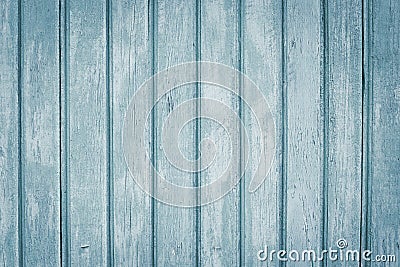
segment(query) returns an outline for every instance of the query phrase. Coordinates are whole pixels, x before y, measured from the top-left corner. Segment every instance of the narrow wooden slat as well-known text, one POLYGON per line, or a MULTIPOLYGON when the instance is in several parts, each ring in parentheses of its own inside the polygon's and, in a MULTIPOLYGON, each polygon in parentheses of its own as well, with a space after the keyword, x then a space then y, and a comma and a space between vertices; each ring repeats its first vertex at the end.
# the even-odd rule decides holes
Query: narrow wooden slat
MULTIPOLYGON (((200 237, 201 247, 200 262, 201 266, 239 266, 240 256, 240 223, 239 216, 240 212, 239 195, 240 186, 237 186, 228 194, 214 203, 201 207, 200 237)), ((240 6, 238 1, 226 2, 218 0, 214 1, 201 1, 199 22, 200 26, 200 49, 200 60, 222 63, 238 70, 239 62, 239 10, 240 6)), ((223 173, 228 172, 231 179, 239 180, 240 168, 240 136, 233 132, 227 131, 222 127, 233 128, 239 128, 239 125, 224 125, 223 121, 221 125, 206 119, 201 119, 200 141, 204 138, 209 138, 215 142, 216 150, 216 156, 212 165, 205 171, 201 172, 201 185, 206 185, 218 179, 223 173), (233 167, 229 168, 229 162, 233 162, 233 167)), ((225 89, 210 85, 201 84, 201 97, 218 100, 228 106, 239 115, 239 98, 225 89)), ((237 79, 232 82, 238 84, 238 77, 225 77, 229 79, 237 79)), ((216 77, 224 73, 215 73, 216 77)))
MULTIPOLYGON (((253 193, 248 193, 249 177, 246 181, 244 189, 245 199, 245 211, 243 211, 245 242, 241 249, 244 250, 244 262, 246 266, 276 266, 277 262, 260 262, 257 258, 257 252, 266 248, 279 250, 279 233, 281 225, 279 219, 282 215, 281 206, 282 197, 279 192, 282 180, 282 116, 282 44, 282 4, 278 1, 270 1, 258 0, 245 2, 243 9, 243 60, 243 70, 255 83, 262 92, 268 101, 275 121, 276 131, 276 152, 274 162, 269 174, 258 190, 253 193)), ((252 138, 251 147, 256 150, 257 138, 254 128, 256 124, 251 114, 247 111, 244 116, 246 127, 252 138)), ((254 170, 257 166, 257 162, 251 161, 250 168, 254 170)))
POLYGON ((18 162, 19 156, 18 150, 19 150, 18 142, 19 128, 18 124, 19 120, 18 83, 18 1, 9 0, 0 2, 0 27, 2 36, 0 40, 0 126, 0 213, 0 244, 2 244, 0 251, 0 265, 5 266, 18 266, 18 261, 19 250, 18 243, 18 174, 19 166, 18 162))
MULTIPOLYGON (((320 1, 309 1, 305 2, 293 0, 287 2, 287 23, 286 27, 287 63, 287 149, 287 245, 288 249, 316 249, 320 248, 321 233, 323 221, 322 215, 323 147, 323 127, 321 91, 321 30, 320 23, 321 17, 320 1)), ((309 262, 294 262, 286 264, 290 266, 310 266, 309 262)))
MULTIPOLYGON (((325 248, 330 247, 336 248, 338 239, 345 239, 350 249, 358 249, 360 240, 361 196, 361 180, 362 136, 362 1, 326 1, 325 12, 325 42, 327 46, 325 50, 325 90, 326 96, 325 101, 326 121, 325 128, 327 137, 325 146, 327 150, 326 159, 327 190, 326 235, 325 248)), ((327 263, 332 266, 358 266, 358 262, 348 263, 337 261, 327 263)))
MULTIPOLYGON (((140 189, 129 173, 124 159, 121 135, 126 108, 134 93, 146 79, 150 78, 152 71, 151 61, 152 55, 151 8, 145 1, 133 1, 122 2, 118 1, 113 2, 112 11, 112 73, 113 133, 113 149, 112 153, 113 163, 114 197, 115 207, 114 211, 115 235, 115 266, 150 266, 152 262, 153 251, 152 244, 152 229, 151 198, 140 189)), ((139 174, 151 178, 151 170, 147 169, 145 173, 139 174)), ((137 158, 137 164, 146 162, 137 158)), ((152 97, 142 100, 152 102, 152 97)), ((151 134, 147 137, 151 141, 151 134)), ((149 152, 152 146, 148 146, 149 152)))
POLYGON ((108 253, 107 248, 108 235, 107 222, 108 185, 107 144, 108 146, 107 112, 108 104, 106 82, 106 1, 77 1, 73 0, 66 3, 68 7, 67 15, 69 19, 68 32, 68 55, 67 59, 68 71, 66 92, 68 96, 67 108, 69 112, 66 124, 68 131, 68 196, 69 248, 70 264, 84 266, 102 266, 107 264, 108 253))
MULTIPOLYGON (((158 71, 177 64, 189 61, 194 61, 196 57, 196 6, 195 1, 158 1, 158 5, 155 9, 155 16, 157 21, 155 25, 155 66, 158 71)), ((161 266, 194 266, 196 262, 196 210, 192 208, 173 207, 156 201, 155 221, 156 247, 155 263, 161 266)), ((171 165, 165 157, 162 147, 169 145, 161 143, 161 133, 164 122, 170 112, 183 101, 194 98, 196 94, 194 85, 190 85, 181 90, 169 93, 157 103, 155 125, 156 144, 157 168, 165 178, 176 184, 192 187, 195 183, 195 174, 180 171, 171 165)), ((195 155, 195 126, 191 124, 184 128, 179 137, 182 149, 187 157, 193 159, 195 155)), ((193 109, 193 117, 195 117, 196 108, 194 104, 193 109)))
POLYGON ((21 69, 22 73, 21 82, 21 126, 22 143, 21 158, 22 190, 21 194, 23 209, 22 220, 23 264, 30 265, 57 266, 60 262, 60 200, 59 177, 60 173, 59 128, 59 55, 58 51, 59 9, 59 3, 52 1, 22 1, 21 14, 22 19, 21 30, 21 40, 22 50, 21 69))
MULTIPOLYGON (((364 200, 369 207, 369 211, 365 216, 369 232, 366 237, 368 241, 367 247, 371 248, 373 255, 396 255, 398 263, 400 255, 400 248, 399 243, 400 229, 399 225, 400 219, 400 182, 399 178, 400 168, 400 119, 399 115, 400 109, 400 44, 399 40, 400 32, 400 3, 396 1, 367 1, 365 16, 368 20, 366 24, 368 49, 366 53, 368 57, 366 83, 369 90, 369 98, 365 104, 369 110, 370 122, 368 129, 371 140, 368 152, 369 168, 367 173, 369 188, 368 200, 364 200)), ((386 263, 379 266, 393 266, 397 263, 386 263)), ((378 263, 371 263, 372 267, 378 263)))

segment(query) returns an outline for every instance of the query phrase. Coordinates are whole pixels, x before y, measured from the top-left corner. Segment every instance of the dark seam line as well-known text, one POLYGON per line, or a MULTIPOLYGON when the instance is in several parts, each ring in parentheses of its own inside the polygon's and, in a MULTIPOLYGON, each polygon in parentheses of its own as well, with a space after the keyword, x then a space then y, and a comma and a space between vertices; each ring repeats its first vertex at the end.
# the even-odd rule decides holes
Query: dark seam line
MULTIPOLYGON (((196 102, 196 116, 197 118, 195 126, 195 159, 197 160, 196 167, 197 172, 195 173, 194 178, 195 179, 194 184, 195 188, 197 188, 196 193, 196 203, 197 205, 195 209, 195 230, 196 246, 195 265, 200 267, 201 263, 201 206, 199 205, 201 202, 201 173, 197 170, 200 170, 201 163, 200 154, 198 147, 200 143, 201 135, 201 123, 200 119, 201 113, 201 85, 196 81, 196 90, 195 94, 196 102)), ((196 3, 196 19, 195 23, 196 31, 196 39, 195 56, 196 62, 199 62, 201 59, 201 0, 197 0, 196 3)), ((196 64, 196 77, 199 82, 201 74, 201 70, 198 63, 196 64)))
MULTIPOLYGON (((364 24, 365 20, 365 0, 361 0, 361 5, 362 27, 361 32, 362 36, 361 40, 362 44, 362 68, 361 72, 362 80, 362 84, 361 103, 362 101, 361 114, 362 123, 361 132, 361 163, 360 161, 361 169, 361 193, 360 206, 361 210, 360 215, 359 230, 360 228, 359 237, 359 250, 361 251, 364 247, 364 236, 363 232, 364 226, 364 217, 363 213, 365 212, 364 205, 364 196, 365 192, 364 188, 365 184, 364 182, 365 176, 364 178, 365 172, 364 170, 365 166, 365 159, 364 161, 365 153, 365 131, 364 127, 365 121, 365 66, 365 39, 364 41, 365 35, 365 28, 364 24)), ((357 266, 362 267, 361 261, 357 266)))
POLYGON ((22 140, 22 124, 23 120, 22 115, 23 108, 22 77, 22 67, 23 63, 22 46, 22 15, 23 9, 22 4, 22 0, 18 0, 18 160, 18 213, 18 246, 19 266, 24 266, 24 246, 23 248, 24 240, 24 222, 23 218, 25 210, 24 207, 24 183, 22 157, 22 151, 23 147, 22 140))
POLYGON ((107 0, 106 3, 106 100, 106 106, 107 128, 108 129, 107 136, 107 205, 107 236, 108 234, 107 243, 107 258, 108 266, 114 266, 114 257, 113 244, 114 240, 113 217, 113 200, 114 196, 113 187, 113 158, 112 154, 113 148, 113 110, 112 97, 111 74, 112 73, 111 66, 112 68, 111 57, 112 50, 111 43, 112 33, 111 24, 111 19, 112 14, 111 9, 112 5, 111 0, 107 0))
POLYGON ((372 49, 371 45, 373 36, 372 35, 371 28, 373 24, 373 0, 366 0, 368 4, 368 32, 367 57, 368 74, 370 81, 368 81, 368 101, 367 128, 368 132, 367 133, 367 172, 366 181, 367 191, 366 200, 367 204, 366 219, 366 226, 365 231, 366 241, 366 245, 365 249, 371 249, 369 231, 371 224, 371 213, 372 205, 371 207, 372 189, 372 161, 371 154, 372 156, 373 134, 373 110, 374 106, 373 91, 373 65, 371 62, 372 49))
POLYGON ((60 231, 59 236, 60 242, 59 240, 60 250, 59 255, 60 261, 60 265, 63 266, 63 261, 64 257, 63 254, 64 249, 63 244, 63 196, 64 198, 63 191, 62 164, 62 103, 62 45, 62 0, 59 0, 58 3, 58 57, 59 93, 59 100, 58 98, 59 104, 59 145, 59 192, 60 204, 59 202, 60 218, 59 225, 60 231))
MULTIPOLYGON (((371 45, 372 3, 368 0, 363 0, 362 3, 362 92, 362 143, 361 190, 361 205, 360 228, 360 251, 363 250, 369 249, 370 245, 368 232, 370 227, 370 214, 371 206, 370 208, 371 186, 370 188, 371 180, 371 159, 372 131, 370 128, 372 122, 371 118, 373 105, 371 81, 372 80, 372 76, 370 60, 371 50, 370 43, 371 45)), ((365 266, 370 266, 370 262, 365 262, 365 266)), ((359 266, 362 266, 360 261, 359 266)))
MULTIPOLYGON (((287 54, 286 37, 287 31, 286 27, 287 19, 286 15, 287 9, 287 2, 284 0, 282 1, 281 16, 281 45, 282 53, 281 57, 282 87, 282 100, 281 105, 282 113, 281 117, 282 131, 282 162, 281 171, 282 175, 280 185, 280 198, 279 205, 280 203, 279 212, 279 246, 281 250, 286 250, 287 236, 286 230, 287 228, 287 157, 288 159, 287 150, 287 113, 288 115, 287 106, 287 72, 286 68, 287 58, 287 54)), ((279 264, 281 266, 286 266, 286 262, 281 261, 279 264)))
POLYGON ((64 160, 65 162, 63 180, 64 178, 63 184, 65 192, 65 195, 63 199, 63 206, 64 214, 62 220, 65 235, 63 239, 65 252, 64 251, 65 257, 64 261, 66 266, 70 266, 70 240, 69 213, 69 152, 70 148, 69 133, 69 117, 70 113, 69 108, 69 69, 68 65, 69 53, 69 1, 65 0, 64 13, 64 79, 64 139, 64 160))
MULTIPOLYGON (((322 212, 321 216, 323 221, 321 229, 321 249, 327 249, 328 227, 328 202, 329 192, 328 188, 329 184, 329 177, 328 179, 329 172, 328 168, 329 160, 328 161, 329 153, 329 84, 329 28, 328 5, 327 0, 321 0, 321 6, 322 10, 321 15, 321 24, 322 32, 321 36, 323 40, 322 55, 321 65, 322 65, 321 77, 322 81, 321 88, 321 98, 323 105, 323 148, 322 150, 323 158, 322 189, 322 212)), ((325 259, 321 262, 321 266, 327 266, 327 260, 325 259)))
MULTIPOLYGON (((158 29, 157 20, 157 0, 149 0, 148 5, 149 19, 150 21, 148 30, 151 37, 150 43, 151 49, 151 75, 154 76, 156 72, 156 66, 157 62, 156 58, 157 52, 156 50, 157 46, 157 33, 158 29)), ((153 166, 151 176, 152 174, 152 196, 155 196, 155 193, 157 189, 157 185, 155 181, 157 164, 156 158, 157 154, 156 146, 157 148, 156 129, 156 118, 157 114, 155 108, 152 109, 151 117, 152 131, 151 136, 152 140, 151 144, 151 152, 152 156, 151 161, 153 166)), ((157 266, 157 238, 156 215, 156 203, 154 197, 151 197, 151 205, 152 245, 152 266, 157 266)), ((152 106, 156 105, 155 104, 156 88, 155 80, 153 78, 152 85, 152 106)))
MULTIPOLYGON (((240 178, 239 199, 239 263, 241 267, 245 265, 245 212, 245 174, 240 178)), ((238 69, 241 74, 244 68, 243 57, 244 46, 243 25, 244 1, 239 0, 238 7, 238 69)), ((243 167, 244 169, 243 162, 246 156, 245 154, 247 151, 243 147, 243 140, 244 136, 242 127, 239 125, 240 129, 239 130, 239 142, 240 146, 239 151, 239 175, 242 175, 243 167)), ((244 97, 242 76, 240 74, 239 79, 239 108, 238 112, 239 114, 239 118, 243 123, 245 120, 243 108, 243 97, 244 97)))

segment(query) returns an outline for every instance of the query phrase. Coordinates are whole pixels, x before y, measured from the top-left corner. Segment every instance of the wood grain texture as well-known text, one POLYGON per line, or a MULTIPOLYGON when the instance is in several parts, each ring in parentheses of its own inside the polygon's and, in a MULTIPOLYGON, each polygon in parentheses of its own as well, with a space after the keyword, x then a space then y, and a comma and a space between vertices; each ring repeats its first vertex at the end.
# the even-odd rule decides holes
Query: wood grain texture
MULTIPOLYGON (((200 226, 200 233, 199 239, 201 243, 200 262, 201 266, 240 266, 240 260, 240 184, 221 199, 213 203, 201 207, 200 226)), ((239 27, 240 9, 239 1, 216 1, 201 1, 200 12, 200 45, 199 49, 201 61, 207 61, 218 62, 229 66, 238 69, 240 56, 239 45, 240 31, 239 27)), ((226 131, 223 127, 239 129, 240 125, 221 125, 206 119, 201 119, 200 139, 209 138, 215 142, 216 150, 216 157, 212 165, 200 174, 201 185, 206 185, 218 179, 224 172, 228 172, 231 179, 239 180, 240 171, 240 136, 226 131), (229 168, 229 162, 233 162, 233 167, 229 168)), ((229 107, 239 115, 239 98, 228 91, 217 86, 201 84, 201 97, 219 100, 229 107)), ((233 80, 232 83, 239 86, 239 77, 226 77, 233 80)), ((203 106, 200 100, 200 110, 203 106)), ((215 73, 216 76, 224 74, 215 73)), ((202 195, 208 193, 203 191, 202 195)))
MULTIPOLYGON (((370 38, 367 42, 369 46, 368 79, 369 98, 366 105, 369 110, 370 119, 368 127, 371 140, 368 160, 370 165, 368 174, 369 192, 367 201, 369 208, 366 219, 368 223, 367 236, 368 241, 367 246, 373 251, 373 255, 396 255, 397 261, 399 260, 400 250, 399 240, 400 236, 400 216, 399 212, 400 206, 400 184, 399 180, 400 166, 400 114, 400 80, 399 76, 400 66, 400 19, 400 3, 396 1, 367 1, 367 11, 368 23, 370 38)), ((386 266, 393 265, 393 263, 384 263, 379 266, 386 266)), ((371 263, 372 266, 377 263, 371 263)))
MULTIPOLYGON (((321 98, 322 81, 321 76, 321 50, 322 44, 321 35, 321 14, 320 1, 288 1, 286 13, 286 34, 285 39, 287 47, 287 63, 286 67, 287 75, 287 116, 286 120, 287 127, 286 131, 287 137, 287 178, 287 229, 286 236, 288 249, 316 249, 321 248, 321 233, 323 222, 322 212, 323 172, 323 102, 321 98)), ((289 262, 287 266, 309 266, 309 262, 289 262)))
MULTIPOLYGON (((0 266, 302 266, 373 266, 378 264, 351 262, 291 262, 279 264, 278 260, 259 262, 257 252, 262 249, 319 249, 336 246, 337 239, 346 238, 350 249, 371 249, 374 255, 400 255, 400 183, 398 178, 400 170, 400 58, 400 3, 396 1, 361 0, 349 1, 206 0, 202 1, 162 0, 102 0, 18 1, 2 0, 0 7, 0 266), (123 154, 122 131, 126 108, 138 87, 156 72, 177 64, 196 60, 219 62, 243 71, 259 88, 268 99, 276 125, 276 152, 274 164, 263 185, 254 193, 248 193, 250 175, 222 199, 200 208, 173 207, 153 199, 140 189, 127 169, 123 154)), ((211 183, 232 159, 237 163, 230 176, 237 177, 244 165, 241 161, 259 145, 255 122, 249 110, 238 98, 215 86, 191 84, 177 88, 153 104, 156 87, 143 100, 156 106, 146 137, 150 154, 157 170, 171 182, 189 187, 211 183), (164 153, 167 146, 161 138, 165 120, 182 103, 199 95, 220 100, 239 113, 251 138, 249 151, 244 151, 241 136, 233 136, 231 149, 228 138, 222 127, 209 120, 189 122, 178 135, 180 148, 185 157, 192 160, 201 155, 200 145, 203 138, 212 137, 218 148, 215 164, 201 174, 182 171, 171 165, 164 153)), ((202 101, 192 104, 192 118, 202 114, 202 101)), ((147 169, 141 175, 154 178, 153 169, 147 169)), ((256 168, 257 161, 251 161, 249 169, 256 168)), ((388 263, 380 266, 396 266, 388 263)))
MULTIPOLYGON (((243 263, 247 266, 276 266, 277 262, 260 262, 257 258, 257 252, 267 247, 271 250, 280 248, 280 241, 281 220, 284 216, 281 208, 283 197, 280 192, 282 184, 282 91, 282 12, 282 3, 275 1, 246 1, 242 8, 243 40, 243 72, 252 79, 268 100, 275 121, 276 133, 276 149, 274 162, 269 174, 259 189, 253 193, 248 192, 249 179, 244 178, 246 182, 244 187, 245 203, 243 215, 245 242, 243 247, 244 253, 243 263)), ((245 124, 252 138, 251 144, 256 151, 257 137, 254 128, 255 122, 247 109, 244 115, 245 124)), ((258 166, 253 160, 250 164, 251 170, 258 166)))
MULTIPOLYGON (((325 25, 325 91, 325 147, 326 151, 325 158, 326 199, 325 222, 325 248, 331 247, 335 248, 337 240, 344 239, 349 243, 349 249, 358 249, 360 243, 361 195, 361 180, 362 142, 362 36, 362 1, 329 1, 326 2, 324 19, 325 25)), ((358 266, 358 262, 342 262, 338 261, 328 263, 332 266, 358 266)))
MULTIPOLYGON (((156 72, 183 62, 196 60, 196 1, 187 1, 177 0, 175 1, 158 1, 157 5, 154 10, 156 19, 155 30, 156 39, 155 44, 156 50, 154 51, 156 72)), ((197 259, 197 217, 195 209, 170 206, 156 201, 155 219, 156 251, 156 264, 160 266, 195 266, 197 259)), ((155 133, 156 139, 156 148, 155 152, 157 169, 168 180, 179 185, 192 186, 196 183, 194 174, 178 170, 168 162, 162 149, 166 144, 161 143, 161 133, 164 122, 170 112, 183 101, 193 99, 196 95, 196 89, 194 85, 188 85, 180 90, 176 90, 166 94, 156 105, 155 133)), ((178 136, 182 151, 187 158, 194 159, 196 146, 195 141, 196 130, 194 124, 190 124, 183 128, 180 136, 178 136)), ((193 117, 195 117, 196 108, 193 104, 193 117)))
POLYGON ((69 30, 68 81, 68 104, 69 114, 67 126, 69 133, 68 145, 69 149, 68 159, 69 213, 70 249, 69 253, 71 265, 88 266, 103 266, 108 264, 108 241, 109 237, 107 229, 108 218, 107 209, 108 199, 107 192, 109 177, 107 159, 109 137, 108 130, 107 104, 108 98, 106 75, 106 33, 106 1, 77 1, 73 0, 68 2, 69 30))
POLYGON ((22 213, 22 231, 21 236, 23 244, 22 248, 23 252, 21 263, 27 265, 56 266, 60 264, 60 208, 60 200, 59 179, 60 175, 59 126, 59 81, 58 26, 59 9, 58 2, 50 1, 21 1, 21 44, 22 48, 21 57, 21 133, 21 177, 22 189, 21 193, 22 213))
POLYGON ((17 266, 19 261, 19 227, 18 222, 19 206, 18 202, 19 168, 19 125, 18 68, 19 51, 18 46, 18 2, 11 0, 0 2, 0 27, 1 31, 0 46, 0 126, 0 227, 0 265, 5 266, 17 266))
MULTIPOLYGON (((134 181, 128 170, 124 159, 121 134, 125 112, 131 98, 140 85, 152 75, 152 18, 151 13, 153 8, 144 1, 126 1, 124 2, 114 2, 112 8, 112 102, 113 110, 112 114, 113 144, 112 156, 113 160, 114 202, 114 222, 115 236, 114 249, 115 258, 114 265, 119 266, 151 266, 153 261, 152 222, 152 202, 151 197, 145 194, 134 181)), ((152 173, 149 168, 143 175, 150 178, 152 173)), ((146 138, 150 139, 148 150, 151 151, 151 132, 146 138)), ((152 97, 142 100, 152 102, 152 97)), ((146 162, 144 158, 141 162, 146 162)))

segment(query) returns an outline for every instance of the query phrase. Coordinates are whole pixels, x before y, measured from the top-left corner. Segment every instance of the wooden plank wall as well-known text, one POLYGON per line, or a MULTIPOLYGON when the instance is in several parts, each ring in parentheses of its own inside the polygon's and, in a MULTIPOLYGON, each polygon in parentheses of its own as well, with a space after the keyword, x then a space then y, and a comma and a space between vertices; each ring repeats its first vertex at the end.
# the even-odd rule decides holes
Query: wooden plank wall
MULTIPOLYGON (((381 0, 309 0, 233 0, 146 1, 130 0, 69 0, 51 1, 1 0, 0 5, 0 252, 0 266, 310 266, 310 262, 258 261, 257 252, 266 246, 271 249, 321 249, 335 246, 338 239, 344 238, 352 249, 371 249, 374 254, 400 255, 400 2, 381 0), (245 176, 231 192, 216 202, 197 208, 174 207, 161 203, 144 193, 133 180, 124 161, 121 133, 126 109, 132 96, 142 83, 159 71, 177 64, 198 60, 218 62, 240 70, 256 83, 269 102, 276 126, 276 152, 272 168, 263 185, 254 193, 248 193, 249 177, 245 176)), ((194 186, 210 183, 221 168, 225 168, 230 156, 239 164, 229 172, 232 177, 240 176, 242 166, 239 160, 246 155, 239 136, 232 139, 232 151, 219 149, 216 165, 205 173, 183 173, 172 167, 163 153, 161 134, 163 123, 173 109, 184 101, 200 96, 221 100, 240 115, 251 138, 250 147, 257 146, 255 124, 249 111, 238 98, 213 85, 187 85, 184 90, 170 92, 160 100, 151 117, 153 124, 147 133, 152 162, 162 172, 179 185, 194 186)), ((223 143, 227 136, 210 121, 194 121, 181 131, 181 148, 189 159, 197 158, 200 139, 208 137, 223 143)), ((320 266, 362 266, 357 262, 326 262, 314 263, 320 266)), ((201 100, 193 104, 193 117, 201 115, 201 100)), ((156 88, 151 97, 142 100, 153 105, 156 88)), ((154 175, 149 167, 143 175, 154 175)), ((396 262, 379 265, 396 266, 396 262)))

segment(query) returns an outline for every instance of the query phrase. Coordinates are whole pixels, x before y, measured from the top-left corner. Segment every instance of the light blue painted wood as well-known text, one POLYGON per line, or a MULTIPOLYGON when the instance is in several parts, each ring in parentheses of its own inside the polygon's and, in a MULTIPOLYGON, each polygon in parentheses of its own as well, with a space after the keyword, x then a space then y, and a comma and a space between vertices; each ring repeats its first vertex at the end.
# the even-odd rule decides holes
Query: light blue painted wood
MULTIPOLYGON (((368 111, 367 140, 371 140, 368 147, 366 161, 367 165, 368 191, 366 202, 368 209, 363 219, 367 221, 365 232, 366 247, 371 249, 374 255, 396 255, 398 262, 400 253, 400 212, 400 182, 399 178, 400 168, 400 81, 399 77, 400 65, 400 3, 396 1, 367 1, 366 7, 367 15, 366 31, 369 35, 366 49, 369 60, 365 62, 368 67, 366 88, 368 92, 366 106, 368 111)), ((390 266, 398 263, 385 263, 380 266, 390 266)))
MULTIPOLYGON (((325 143, 326 153, 325 157, 326 175, 325 195, 326 200, 324 241, 326 247, 336 248, 336 241, 343 238, 347 241, 349 249, 358 249, 360 245, 361 201, 361 182, 362 140, 362 1, 327 1, 325 8, 325 51, 325 110, 326 114, 325 119, 326 138, 325 143)), ((337 262, 328 262, 328 266, 358 266, 358 262, 337 262)))
MULTIPOLYGON (((248 193, 249 179, 245 177, 246 182, 244 188, 245 203, 243 215, 245 242, 241 249, 244 250, 242 262, 247 266, 277 266, 277 262, 260 262, 257 258, 257 252, 266 246, 270 249, 280 250, 280 233, 284 216, 282 206, 284 200, 282 194, 282 111, 282 78, 282 3, 278 1, 245 1, 242 8, 243 40, 243 72, 251 78, 267 98, 275 121, 276 131, 276 151, 274 163, 265 181, 255 193, 248 193)), ((246 127, 251 134, 252 138, 251 144, 255 147, 257 138, 254 128, 255 122, 247 110, 244 116, 246 127)), ((256 166, 257 162, 250 162, 252 169, 256 166)))
POLYGON ((108 216, 107 207, 109 200, 107 195, 109 179, 108 158, 110 137, 108 126, 108 112, 109 91, 106 74, 107 62, 106 27, 107 23, 106 1, 78 1, 72 0, 67 2, 69 19, 68 48, 67 62, 68 66, 68 84, 66 88, 67 94, 68 116, 66 124, 69 133, 67 141, 68 151, 68 206, 69 250, 70 264, 74 266, 103 266, 107 264, 110 253, 108 244, 110 237, 108 230, 108 216))
POLYGON ((20 252, 19 245, 19 197, 19 127, 19 108, 18 85, 19 76, 18 69, 18 10, 18 1, 9 0, 0 2, 0 27, 1 31, 0 46, 0 138, 0 245, 0 265, 5 266, 17 266, 19 261, 18 257, 20 252))
MULTIPOLYGON (((152 73, 152 33, 151 28, 152 19, 150 15, 153 9, 144 1, 128 1, 124 2, 114 2, 112 8, 112 92, 113 110, 112 114, 113 144, 112 156, 113 160, 114 201, 114 225, 115 233, 114 250, 116 266, 151 266, 153 260, 152 211, 152 199, 138 187, 129 173, 124 159, 121 135, 123 121, 128 104, 135 91, 152 73)), ((141 175, 151 176, 151 169, 141 175)), ((142 99, 151 103, 152 98, 142 99)), ((151 152, 151 143, 147 149, 151 152)), ((147 137, 151 141, 151 133, 147 137)))
MULTIPOLYGON (((200 226, 200 232, 199 239, 201 244, 200 261, 201 266, 240 266, 240 248, 242 236, 240 230, 240 183, 233 190, 220 200, 205 206, 201 207, 200 226)), ((218 62, 238 69, 239 65, 240 51, 239 52, 240 24, 239 1, 218 1, 201 1, 199 16, 200 28, 200 44, 199 51, 201 60, 218 62)), ((232 179, 238 179, 240 174, 240 136, 223 130, 222 126, 230 128, 239 128, 241 125, 219 125, 209 120, 201 120, 200 139, 209 138, 215 142, 217 156, 210 168, 200 174, 201 185, 209 184, 227 171, 232 179), (230 161, 234 163, 233 168, 229 168, 230 161)), ((239 114, 239 101, 238 97, 219 87, 205 84, 201 84, 201 97, 216 99, 228 106, 239 114)), ((229 77, 238 87, 239 83, 238 77, 229 77)), ((202 195, 208 193, 203 190, 202 195)), ((213 73, 217 76, 222 73, 213 73)))
MULTIPOLYGON (((154 12, 154 43, 155 49, 153 58, 156 72, 183 62, 196 60, 196 1, 155 1, 154 12)), ((174 207, 159 202, 155 203, 155 233, 156 237, 155 252, 155 264, 159 266, 194 266, 198 257, 199 249, 196 242, 198 231, 197 210, 193 209, 174 207)), ((162 175, 174 183, 187 186, 194 186, 196 175, 178 170, 169 163, 161 148, 167 144, 162 144, 160 136, 164 122, 170 112, 181 103, 196 96, 195 85, 188 85, 185 90, 179 90, 169 93, 156 104, 155 126, 156 142, 155 156, 157 168, 162 175)), ((196 146, 195 141, 196 131, 194 123, 183 129, 179 137, 182 150, 188 158, 194 159, 196 146)), ((192 117, 196 116, 196 107, 194 104, 192 117)))
MULTIPOLYGON (((347 239, 350 248, 369 248, 375 253, 400 256, 399 245, 399 124, 400 102, 399 63, 399 4, 395 1, 287 1, 263 0, 241 1, 111 1, 5 1, 0 2, 0 82, 0 248, 0 264, 6 266, 126 266, 227 266, 278 266, 278 261, 258 262, 256 252, 267 245, 269 249, 315 249, 332 246, 340 238, 347 239), (275 164, 262 187, 252 195, 248 191, 248 177, 229 194, 217 202, 197 209, 171 207, 150 198, 134 182, 123 160, 121 132, 125 109, 139 85, 156 72, 170 66, 197 59, 220 62, 241 69, 258 85, 269 101, 276 124, 277 142, 275 164)), ((224 100, 235 110, 241 109, 238 100, 214 87, 192 85, 168 94, 158 103, 152 128, 146 133, 157 169, 177 183, 189 186, 210 182, 229 159, 230 150, 221 149, 215 166, 201 175, 182 173, 172 166, 164 156, 160 135, 165 119, 181 103, 199 94, 224 100)), ((179 136, 184 154, 195 159, 200 139, 211 134, 220 144, 226 136, 209 121, 188 125, 179 136)), ((242 116, 252 135, 257 138, 249 111, 244 108, 242 116)), ((239 136, 233 139, 233 157, 246 156, 239 146, 239 136)), ((358 263, 327 262, 327 266, 358 266, 358 263)), ((201 112, 201 101, 193 105, 193 118, 201 112)), ((310 266, 309 262, 286 264, 290 266, 310 266)), ((231 176, 237 176, 242 165, 240 161, 231 176)), ((154 88, 145 101, 151 102, 154 88)), ((151 177, 152 169, 141 175, 151 177)))
POLYGON ((22 244, 22 255, 20 255, 20 263, 27 265, 56 266, 60 264, 60 197, 59 180, 60 176, 59 119, 59 29, 58 21, 59 13, 59 3, 52 1, 21 1, 21 24, 21 69, 20 92, 21 100, 20 104, 21 116, 21 161, 20 168, 21 189, 20 196, 22 217, 20 240, 22 244))
MULTIPOLYGON (((287 249, 316 249, 321 248, 321 241, 323 225, 323 155, 324 138, 323 127, 323 86, 321 62, 323 46, 321 36, 321 11, 320 1, 288 1, 285 14, 286 25, 285 40, 287 61, 285 66, 287 87, 285 91, 287 115, 285 125, 286 150, 283 164, 287 166, 285 179, 287 180, 287 229, 286 233, 287 249)), ((292 263, 288 262, 287 266, 309 266, 310 262, 300 262, 292 263)))

